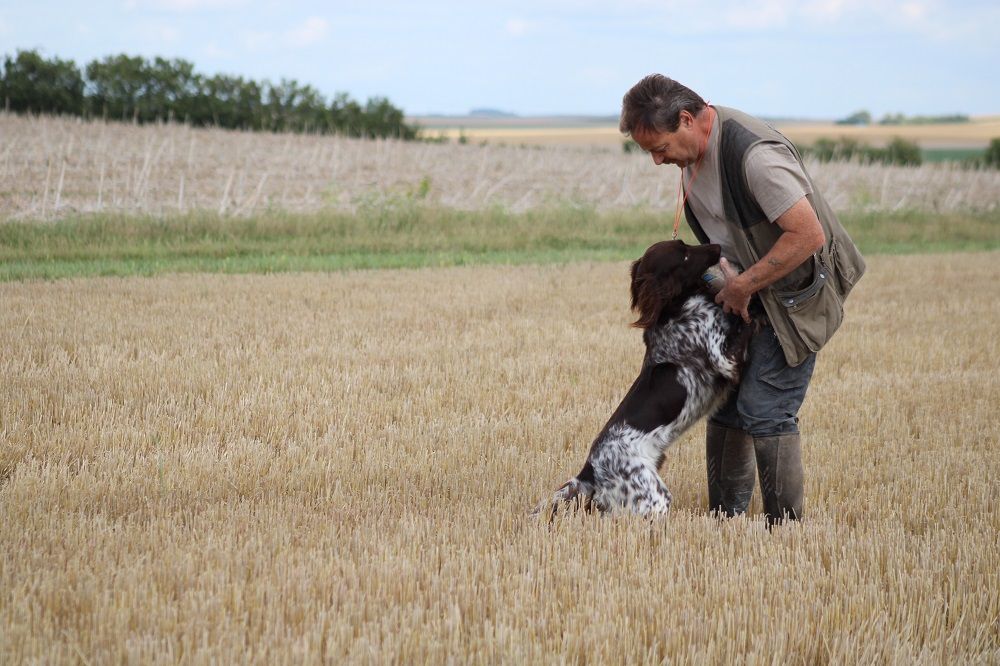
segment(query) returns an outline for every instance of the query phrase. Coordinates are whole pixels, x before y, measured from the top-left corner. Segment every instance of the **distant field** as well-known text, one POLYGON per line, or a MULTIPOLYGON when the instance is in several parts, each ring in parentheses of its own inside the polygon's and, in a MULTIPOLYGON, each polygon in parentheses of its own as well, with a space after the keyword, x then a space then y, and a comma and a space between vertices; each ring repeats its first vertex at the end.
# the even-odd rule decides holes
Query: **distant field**
POLYGON ((918 143, 923 148, 984 148, 992 138, 1000 138, 1000 117, 991 116, 975 118, 966 123, 916 124, 890 125, 846 126, 829 123, 778 123, 778 128, 794 141, 806 145, 824 137, 833 138, 844 137, 853 138, 875 145, 881 145, 898 136, 918 143))
MULTIPOLYGON (((588 144, 521 147, 518 142, 428 144, 413 142, 355 140, 338 137, 200 130, 178 125, 143 126, 49 118, 31 119, 0 113, 0 220, 55 220, 87 214, 119 214, 177 218, 193 213, 212 213, 228 219, 290 213, 369 213, 420 204, 451 210, 503 210, 515 213, 565 207, 603 211, 674 211, 678 169, 653 166, 647 155, 622 153, 620 142, 601 146, 588 144)), ((809 162, 808 168, 830 204, 838 211, 921 211, 939 213, 994 210, 1000 207, 1000 171, 971 171, 933 164, 912 168, 809 162)))
MULTIPOLYGON (((483 141, 516 145, 587 145, 620 146, 623 139, 618 130, 616 121, 590 122, 572 118, 472 119, 439 118, 415 119, 425 126, 429 136, 443 135, 455 140, 463 135, 471 142, 483 141)), ((775 126, 797 144, 810 145, 818 139, 846 137, 880 146, 897 136, 914 141, 925 148, 953 148, 980 149, 985 147, 992 138, 1000 137, 1000 117, 991 116, 974 118, 968 123, 850 126, 839 125, 830 122, 790 121, 775 121, 775 126)))

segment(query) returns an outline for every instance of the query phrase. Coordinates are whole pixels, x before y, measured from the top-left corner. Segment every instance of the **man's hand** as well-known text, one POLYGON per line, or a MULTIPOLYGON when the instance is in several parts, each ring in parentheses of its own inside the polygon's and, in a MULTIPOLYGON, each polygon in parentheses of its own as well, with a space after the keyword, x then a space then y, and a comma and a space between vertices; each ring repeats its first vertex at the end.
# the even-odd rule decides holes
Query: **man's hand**
POLYGON ((720 262, 720 268, 725 279, 725 287, 716 295, 715 302, 723 307, 724 312, 736 314, 742 317, 745 322, 750 323, 748 308, 750 299, 754 292, 747 287, 746 283, 726 259, 722 258, 720 262))

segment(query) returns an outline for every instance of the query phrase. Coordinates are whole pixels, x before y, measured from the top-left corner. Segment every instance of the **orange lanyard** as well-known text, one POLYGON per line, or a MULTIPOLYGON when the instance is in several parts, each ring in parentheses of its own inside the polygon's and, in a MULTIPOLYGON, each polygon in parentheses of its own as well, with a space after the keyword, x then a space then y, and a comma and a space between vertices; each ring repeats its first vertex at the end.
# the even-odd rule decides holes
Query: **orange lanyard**
MULTIPOLYGON (((693 186, 699 172, 703 160, 707 151, 708 140, 711 133, 714 118, 710 118, 709 132, 706 136, 700 155, 693 170, 692 175, 687 188, 683 188, 683 168, 680 175, 678 190, 678 200, 679 204, 675 212, 675 216, 672 239, 676 240, 679 228, 681 216, 687 201, 688 196, 693 186)), ((710 112, 710 116, 714 114, 714 110, 711 106, 707 106, 710 112)))

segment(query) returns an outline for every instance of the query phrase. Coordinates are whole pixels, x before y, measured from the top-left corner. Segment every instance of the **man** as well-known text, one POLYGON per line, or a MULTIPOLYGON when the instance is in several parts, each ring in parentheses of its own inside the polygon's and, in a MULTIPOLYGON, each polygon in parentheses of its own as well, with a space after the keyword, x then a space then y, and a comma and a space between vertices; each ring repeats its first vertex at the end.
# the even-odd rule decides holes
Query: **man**
POLYGON ((866 268, 861 255, 811 180, 794 145, 770 125, 732 108, 710 106, 692 90, 664 76, 655 73, 642 79, 624 97, 619 129, 651 155, 655 165, 674 164, 682 169, 683 207, 688 224, 701 242, 721 245, 726 283, 715 299, 726 310, 750 322, 751 314, 765 323, 752 339, 742 381, 726 403, 708 419, 706 448, 710 510, 732 516, 744 513, 751 498, 757 467, 768 525, 803 517, 803 474, 798 416, 813 370, 817 352, 837 330, 843 316, 843 300, 866 268))

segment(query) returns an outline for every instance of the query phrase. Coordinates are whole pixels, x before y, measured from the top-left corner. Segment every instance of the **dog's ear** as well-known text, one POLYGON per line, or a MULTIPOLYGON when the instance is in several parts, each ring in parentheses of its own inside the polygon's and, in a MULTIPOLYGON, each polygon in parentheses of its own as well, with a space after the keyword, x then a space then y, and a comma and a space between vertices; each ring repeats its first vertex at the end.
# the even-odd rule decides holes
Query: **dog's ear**
POLYGON ((631 266, 631 279, 630 283, 631 297, 631 309, 635 310, 638 304, 640 283, 639 272, 639 268, 641 264, 641 259, 640 259, 633 262, 631 266))
POLYGON ((631 324, 634 327, 646 329, 654 324, 663 306, 655 300, 655 294, 650 289, 650 275, 640 272, 642 259, 634 261, 631 267, 631 309, 639 314, 639 318, 631 324))
POLYGON ((636 261, 632 267, 632 281, 631 285, 632 301, 632 310, 638 312, 638 318, 631 326, 638 328, 647 329, 655 325, 667 304, 679 296, 681 292, 681 286, 675 279, 664 279, 648 272, 640 274, 638 269, 640 262, 636 261))

